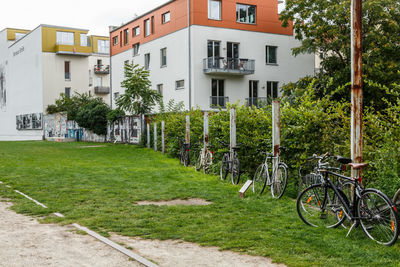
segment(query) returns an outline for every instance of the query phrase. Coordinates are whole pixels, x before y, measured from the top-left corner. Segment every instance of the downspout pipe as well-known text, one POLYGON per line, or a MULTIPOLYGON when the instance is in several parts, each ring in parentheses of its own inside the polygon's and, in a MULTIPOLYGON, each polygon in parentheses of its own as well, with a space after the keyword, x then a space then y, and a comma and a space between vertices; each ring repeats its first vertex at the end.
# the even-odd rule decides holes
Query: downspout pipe
POLYGON ((191 46, 191 15, 190 11, 191 7, 191 0, 188 0, 188 43, 188 74, 189 72, 188 81, 188 87, 189 93, 188 91, 189 99, 189 110, 191 110, 192 106, 192 79, 191 75, 192 73, 192 69, 191 46))

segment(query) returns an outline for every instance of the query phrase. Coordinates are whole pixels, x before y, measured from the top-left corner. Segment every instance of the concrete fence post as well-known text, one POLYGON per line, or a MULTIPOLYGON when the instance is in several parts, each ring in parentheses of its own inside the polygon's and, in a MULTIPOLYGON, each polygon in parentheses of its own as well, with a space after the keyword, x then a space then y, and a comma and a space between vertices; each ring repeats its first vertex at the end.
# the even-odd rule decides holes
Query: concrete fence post
MULTIPOLYGON (((272 152, 276 158, 279 155, 280 139, 281 118, 280 113, 280 101, 276 100, 274 100, 272 104, 272 152)), ((278 162, 278 158, 274 159, 273 164, 274 169, 275 169, 279 166, 277 166, 278 162)))
MULTIPOLYGON (((231 154, 232 154, 233 151, 232 149, 234 146, 235 148, 237 144, 236 141, 236 112, 235 108, 232 108, 230 111, 230 150, 231 154)), ((233 154, 231 157, 232 158, 233 154)))
POLYGON ((162 154, 165 154, 165 121, 162 121, 161 124, 161 136, 162 150, 162 154))
POLYGON ((147 123, 147 148, 150 148, 150 125, 151 124, 147 123))
POLYGON ((157 123, 154 123, 154 135, 153 133, 154 137, 154 151, 157 151, 157 123))
POLYGON ((207 147, 209 142, 209 114, 210 113, 206 112, 204 114, 204 123, 203 127, 204 131, 204 147, 207 147))
POLYGON ((186 129, 185 140, 187 144, 190 144, 190 117, 188 114, 186 117, 186 129))

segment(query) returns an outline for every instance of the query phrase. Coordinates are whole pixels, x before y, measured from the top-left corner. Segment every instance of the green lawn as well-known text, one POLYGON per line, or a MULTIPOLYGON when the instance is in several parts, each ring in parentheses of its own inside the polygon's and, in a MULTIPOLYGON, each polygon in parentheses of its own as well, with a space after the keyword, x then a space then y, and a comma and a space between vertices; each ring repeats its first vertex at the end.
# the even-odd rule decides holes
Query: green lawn
POLYGON ((274 200, 265 195, 258 197, 249 192, 244 200, 238 198, 239 186, 234 186, 220 181, 218 177, 196 173, 193 169, 180 166, 178 161, 147 149, 128 145, 105 144, 105 147, 85 148, 80 147, 94 144, 82 143, 19 142, 0 142, 0 181, 25 193, 49 207, 45 209, 22 197, 3 185, 0 185, 0 196, 12 199, 15 204, 13 208, 18 212, 33 215, 45 215, 56 211, 64 214, 66 218, 47 217, 44 222, 56 222, 65 224, 76 222, 105 235, 109 232, 115 232, 123 235, 157 239, 180 239, 205 245, 210 245, 254 255, 269 256, 276 262, 284 263, 290 266, 336 266, 341 265, 395 266, 400 264, 400 248, 398 244, 388 248, 376 244, 365 236, 361 229, 355 229, 347 239, 345 229, 316 229, 305 225, 298 217, 294 200, 284 196, 282 200, 274 200), (202 198, 214 203, 208 206, 136 206, 132 203, 141 200, 164 200, 193 197, 202 198))

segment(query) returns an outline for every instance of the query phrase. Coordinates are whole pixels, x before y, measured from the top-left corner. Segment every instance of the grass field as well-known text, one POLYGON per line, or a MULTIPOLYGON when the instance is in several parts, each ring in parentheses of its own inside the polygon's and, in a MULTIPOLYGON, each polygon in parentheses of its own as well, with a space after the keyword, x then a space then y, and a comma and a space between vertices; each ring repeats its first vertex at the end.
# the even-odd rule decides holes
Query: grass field
POLYGON ((244 200, 238 198, 239 187, 219 181, 219 177, 197 173, 192 169, 180 166, 178 160, 169 158, 153 151, 135 146, 106 144, 102 147, 87 148, 82 146, 99 145, 84 143, 17 142, 0 142, 0 181, 25 193, 49 207, 45 209, 22 197, 3 185, 0 185, 0 196, 11 199, 16 204, 13 208, 18 212, 33 215, 46 215, 56 211, 64 214, 66 218, 46 217, 45 222, 68 224, 74 222, 88 227, 107 236, 110 231, 124 235, 155 239, 180 239, 205 245, 210 245, 254 255, 269 256, 276 262, 284 263, 290 266, 393 266, 400 265, 400 248, 398 244, 388 248, 376 244, 365 236, 361 229, 355 229, 347 239, 345 229, 316 229, 303 224, 297 214, 294 200, 285 196, 280 200, 274 200, 265 195, 257 197, 249 192, 244 200), (199 197, 214 203, 208 206, 138 206, 133 203, 140 200, 163 200, 199 197))

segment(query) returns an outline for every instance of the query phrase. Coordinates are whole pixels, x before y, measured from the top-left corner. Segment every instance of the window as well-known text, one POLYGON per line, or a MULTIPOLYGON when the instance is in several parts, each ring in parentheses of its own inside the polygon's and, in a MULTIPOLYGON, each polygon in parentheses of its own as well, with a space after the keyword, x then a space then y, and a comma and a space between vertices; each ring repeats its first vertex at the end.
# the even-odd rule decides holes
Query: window
POLYGON ((162 96, 163 94, 163 84, 158 84, 157 86, 157 90, 160 95, 162 96))
POLYGON ((138 26, 134 28, 133 31, 133 35, 134 37, 139 35, 140 33, 140 27, 138 26))
POLYGON ((115 93, 114 94, 114 100, 115 100, 121 95, 119 94, 121 93, 117 92, 115 93))
POLYGON ((70 69, 70 63, 69 61, 65 61, 64 68, 65 76, 65 80, 69 81, 71 80, 70 69))
POLYGON ((135 43, 137 44, 134 44, 132 48, 133 48, 133 56, 135 56, 139 55, 139 53, 140 43, 135 43))
POLYGON ((91 94, 91 90, 89 90, 88 93, 89 93, 89 97, 93 96, 91 94))
POLYGON ((127 45, 129 41, 128 37, 129 39, 129 29, 125 29, 124 32, 124 45, 127 45))
POLYGON ((258 91, 258 81, 249 81, 249 98, 248 105, 250 106, 257 105, 258 91))
POLYGON ((274 99, 278 97, 278 82, 271 81, 267 81, 267 98, 270 99, 274 99))
POLYGON ((148 70, 150 66, 150 53, 144 55, 145 59, 145 66, 144 66, 146 70, 148 70))
POLYGON ((236 12, 237 22, 252 24, 255 24, 256 22, 256 6, 252 5, 237 4, 236 8, 236 12))
POLYGON ((99 59, 97 61, 97 66, 99 67, 103 66, 102 61, 103 60, 99 59))
POLYGON ((209 0, 208 5, 208 18, 210 19, 217 20, 221 20, 221 1, 219 0, 209 0))
POLYGON ((116 45, 118 45, 118 36, 116 36, 111 39, 113 39, 113 43, 114 47, 116 45))
POLYGON ((80 34, 80 46, 88 46, 88 38, 86 34, 80 34))
POLYGON ((108 40, 98 40, 98 53, 109 53, 110 44, 108 40))
POLYGON ((221 46, 219 41, 210 41, 210 39, 207 43, 207 50, 208 64, 208 68, 219 68, 220 66, 220 48, 221 46))
POLYGON ((97 83, 95 84, 99 87, 102 87, 102 77, 97 77, 96 80, 97 83))
POLYGON ((57 44, 70 45, 74 45, 74 33, 72 32, 61 32, 57 31, 56 35, 57 39, 57 44))
POLYGON ((71 88, 70 87, 66 87, 65 90, 65 94, 66 98, 70 98, 71 95, 70 94, 71 88))
POLYGON ((151 34, 154 34, 155 30, 154 17, 153 15, 151 18, 151 34))
POLYGON ((167 48, 164 48, 160 50, 160 55, 161 67, 165 67, 167 64, 167 48))
POLYGON ((148 19, 144 21, 145 32, 145 36, 149 36, 150 34, 150 20, 148 19))
POLYGON ((266 64, 277 64, 277 47, 275 46, 266 46, 266 64))
POLYGON ((176 81, 176 90, 179 90, 184 89, 184 80, 180 80, 176 81))
POLYGON ((17 41, 25 36, 27 34, 21 33, 15 33, 15 40, 17 41))
POLYGON ((164 24, 170 21, 170 12, 169 12, 162 14, 162 23, 164 24))
POLYGON ((224 90, 224 80, 222 80, 212 79, 211 84, 212 82, 211 99, 211 106, 218 106, 225 107, 226 104, 224 90))

